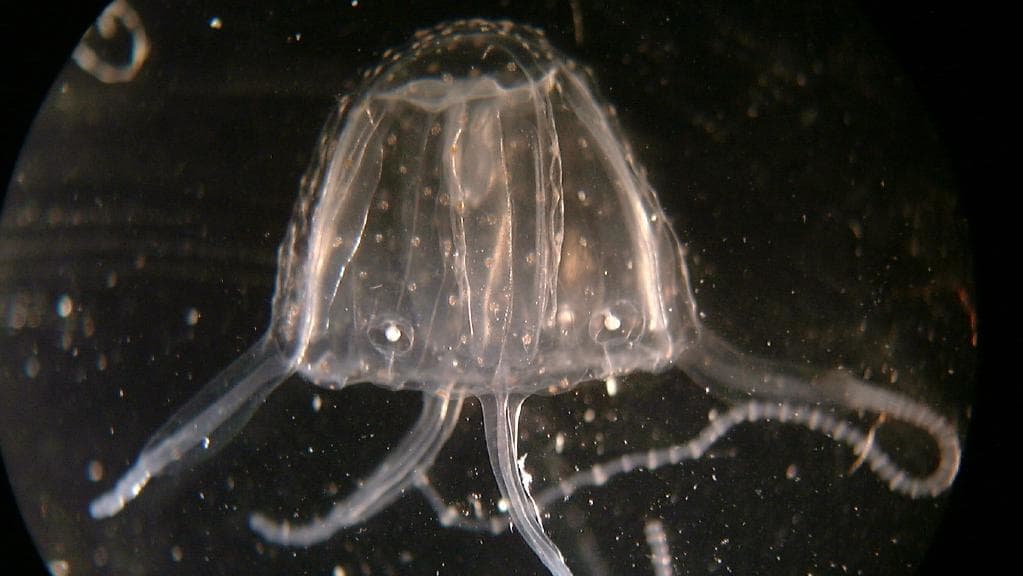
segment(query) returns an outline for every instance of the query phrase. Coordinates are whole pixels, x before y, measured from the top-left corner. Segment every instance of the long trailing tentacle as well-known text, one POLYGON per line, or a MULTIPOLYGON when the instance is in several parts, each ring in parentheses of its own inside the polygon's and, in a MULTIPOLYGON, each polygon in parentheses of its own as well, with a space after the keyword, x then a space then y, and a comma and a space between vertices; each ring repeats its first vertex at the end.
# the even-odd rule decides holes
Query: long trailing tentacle
MULTIPOLYGON (((847 412, 869 412, 906 423, 928 433, 937 447, 940 459, 932 473, 920 478, 913 477, 871 442, 871 449, 864 457, 877 475, 889 484, 892 490, 913 497, 935 496, 947 490, 958 472, 961 448, 956 427, 930 407, 900 393, 870 384, 843 370, 814 371, 806 367, 770 361, 740 352, 709 331, 703 331, 698 343, 680 359, 680 363, 688 374, 698 383, 740 403, 751 400, 756 412, 769 412, 773 403, 790 413, 809 414, 824 414, 816 408, 830 407, 847 412)), ((831 416, 835 427, 815 428, 811 422, 793 421, 821 430, 840 441, 854 425, 831 416)))
MULTIPOLYGON (((800 425, 823 434, 849 447, 862 463, 886 483, 891 490, 914 498, 939 495, 951 485, 957 475, 960 459, 960 445, 954 426, 929 410, 921 411, 921 405, 914 403, 907 405, 904 398, 898 404, 907 408, 891 415, 920 425, 936 439, 939 451, 939 463, 927 476, 915 477, 905 472, 873 439, 873 434, 855 427, 825 407, 760 400, 747 401, 719 414, 695 437, 685 443, 644 451, 628 453, 581 470, 538 492, 532 498, 532 504, 541 511, 569 499, 582 489, 601 486, 622 474, 643 470, 650 471, 702 458, 714 444, 729 434, 734 427, 747 423, 768 422, 800 425)), ((507 530, 510 523, 508 517, 480 518, 464 518, 444 502, 426 481, 421 481, 417 484, 443 525, 467 530, 497 534, 507 530)), ((883 398, 884 394, 875 396, 880 390, 861 391, 867 398, 883 398)))
POLYGON ((335 505, 327 515, 299 525, 275 521, 260 513, 250 515, 250 527, 268 541, 291 546, 308 546, 325 541, 342 529, 364 522, 398 499, 413 482, 432 465, 438 453, 450 436, 458 420, 463 400, 462 396, 425 394, 422 409, 417 422, 399 444, 361 485, 354 493, 335 505))
POLYGON ((629 453, 580 471, 537 493, 535 497, 536 505, 541 509, 568 499, 581 489, 602 485, 618 475, 638 470, 654 470, 692 460, 698 460, 719 440, 740 424, 767 421, 801 425, 811 430, 823 433, 836 441, 847 445, 880 478, 886 482, 891 490, 914 498, 938 495, 950 486, 956 475, 959 463, 959 442, 953 428, 941 419, 934 421, 932 435, 939 439, 940 462, 931 473, 923 477, 913 477, 896 465, 891 457, 876 445, 870 433, 866 433, 824 409, 817 407, 782 404, 775 402, 755 400, 738 405, 717 416, 696 437, 685 443, 643 452, 629 453))

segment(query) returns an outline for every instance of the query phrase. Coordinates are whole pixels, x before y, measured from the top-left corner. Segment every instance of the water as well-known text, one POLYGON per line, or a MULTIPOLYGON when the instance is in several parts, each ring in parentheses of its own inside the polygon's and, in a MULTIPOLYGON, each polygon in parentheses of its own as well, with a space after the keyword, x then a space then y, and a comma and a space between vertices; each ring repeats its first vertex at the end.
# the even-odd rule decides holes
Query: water
MULTIPOLYGON (((948 418, 907 394, 861 380, 870 374, 815 361, 760 360, 725 343, 705 327, 691 286, 685 252, 611 113, 597 96, 585 73, 528 27, 474 22, 419 36, 418 46, 391 54, 329 121, 281 252, 273 315, 266 335, 182 407, 152 438, 124 476, 90 459, 90 480, 114 488, 91 502, 90 512, 97 519, 130 515, 151 496, 150 478, 171 470, 179 478, 241 431, 274 390, 293 371, 330 390, 361 382, 424 392, 418 420, 403 439, 401 423, 382 427, 395 441, 389 455, 373 466, 340 467, 355 485, 329 488, 323 497, 311 497, 296 484, 284 487, 293 498, 226 507, 235 523, 252 527, 260 555, 269 541, 286 547, 318 545, 383 516, 408 517, 405 493, 420 492, 439 526, 458 533, 508 534, 508 520, 551 573, 601 573, 619 557, 600 558, 558 524, 603 523, 611 514, 584 511, 576 501, 606 489, 614 493, 626 479, 707 457, 734 426, 768 420, 794 423, 823 432, 852 448, 848 471, 872 468, 892 490, 912 496, 939 496, 954 478, 959 456, 957 432, 948 418), (654 416, 662 403, 682 409, 708 400, 668 402, 681 376, 661 381, 662 392, 632 376, 634 372, 659 372, 677 366, 725 403, 692 421, 696 428, 683 435, 677 416, 662 420, 654 416), (468 398, 480 398, 489 457, 501 494, 488 496, 494 481, 461 458, 432 469, 448 439, 483 443, 469 431, 462 410, 468 398), (445 493, 444 468, 472 475, 467 499, 445 493), (603 426, 615 423, 632 439, 609 449, 603 426), (623 415, 619 397, 652 416, 647 422, 623 415), (543 403, 546 396, 580 401, 586 410, 543 403), (892 445, 901 453, 892 461, 882 453, 892 445), (576 451, 594 448, 584 459, 576 451)), ((673 537, 646 534, 651 522, 637 521, 638 544, 662 566, 673 537)), ((58 317, 79 320, 72 295, 57 300, 58 317)), ((182 311, 183 325, 202 325, 201 304, 182 311)), ((241 481, 254 488, 280 485, 261 474, 241 481)), ((340 441, 360 444, 365 435, 334 431, 340 441)), ((800 467, 788 462, 785 477, 800 481, 800 467)), ((189 555, 176 543, 169 556, 177 563, 189 555)), ((402 552, 396 561, 415 562, 416 554, 402 552)), ((656 522, 679 526, 661 511, 656 522)), ((316 395, 311 412, 320 413, 323 399, 316 395)), ((889 385, 897 382, 890 368, 884 369, 889 385)), ((229 492, 240 481, 228 474, 229 492)))
POLYGON ((956 428, 929 407, 840 371, 813 371, 746 357, 700 326, 681 247, 631 151, 575 64, 553 49, 538 30, 512 23, 473 20, 452 23, 418 34, 415 42, 372 75, 351 107, 343 100, 336 120, 329 121, 281 250, 272 324, 264 338, 216 378, 157 432, 113 489, 90 503, 90 514, 99 520, 115 515, 167 467, 186 466, 216 443, 226 443, 280 384, 295 372, 330 389, 366 381, 393 389, 413 387, 427 394, 419 421, 372 475, 322 518, 278 523, 256 512, 249 524, 268 541, 299 547, 322 543, 339 531, 366 522, 424 478, 457 423, 465 396, 480 398, 490 460, 512 523, 552 574, 572 574, 561 553, 541 527, 544 509, 588 486, 602 486, 616 475, 698 459, 736 424, 765 420, 798 423, 847 444, 894 490, 912 497, 941 495, 958 472, 960 451, 956 428), (657 372, 674 362, 700 384, 733 389, 753 399, 717 419, 693 442, 624 456, 561 480, 557 489, 534 500, 518 449, 519 411, 531 393, 564 393, 588 381, 616 379, 637 371, 657 372), (874 437, 831 413, 836 408, 904 421, 930 433, 939 450, 934 472, 917 478, 875 445, 874 437))

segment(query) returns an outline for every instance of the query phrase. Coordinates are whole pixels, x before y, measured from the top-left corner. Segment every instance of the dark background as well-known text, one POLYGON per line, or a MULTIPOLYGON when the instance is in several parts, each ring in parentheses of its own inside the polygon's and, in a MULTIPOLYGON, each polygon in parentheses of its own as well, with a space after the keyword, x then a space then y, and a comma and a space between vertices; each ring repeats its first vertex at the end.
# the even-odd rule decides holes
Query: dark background
MULTIPOLYGON (((998 351, 1020 343, 1018 339, 1003 341, 999 321, 1009 323, 1016 318, 999 318, 1003 308, 996 307, 990 255, 995 245, 1014 253, 1016 244, 1000 245, 1002 231, 992 213, 993 191, 999 188, 995 150, 999 147, 996 129, 1003 120, 995 103, 1001 84, 1012 71, 999 69, 997 14, 977 14, 962 6, 957 10, 936 7, 891 9, 869 3, 864 6, 869 18, 914 83, 949 152, 955 175, 961 183, 970 182, 969 191, 961 198, 976 249, 977 306, 982 323, 975 422, 967 438, 966 459, 944 523, 920 572, 929 574, 947 571, 950 566, 979 568, 978 564, 999 554, 1001 539, 984 519, 999 491, 986 483, 987 464, 1009 449, 996 433, 997 411, 983 383, 994 383, 999 375, 993 360, 998 351)), ((3 95, 3 180, 6 184, 31 119, 83 31, 102 7, 101 3, 59 2, 24 5, 0 24, 9 68, 1 88, 3 95)), ((42 565, 20 521, 8 487, 5 493, 3 516, 9 535, 8 557, 42 565)), ((1003 483, 1003 491, 1012 490, 1003 483)))

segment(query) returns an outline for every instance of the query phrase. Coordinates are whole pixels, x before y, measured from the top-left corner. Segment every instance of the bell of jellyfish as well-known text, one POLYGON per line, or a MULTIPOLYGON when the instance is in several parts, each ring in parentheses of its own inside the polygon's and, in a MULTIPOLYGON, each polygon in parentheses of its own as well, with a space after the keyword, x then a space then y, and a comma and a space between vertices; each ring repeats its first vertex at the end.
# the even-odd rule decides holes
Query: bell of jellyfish
MULTIPOLYGON (((717 317, 704 315, 701 254, 667 199, 682 193, 643 167, 654 150, 619 125, 614 91, 604 91, 566 42, 549 40, 541 28, 514 20, 451 20, 417 33, 404 47, 385 51, 357 84, 337 96, 315 147, 277 253, 270 320, 261 337, 179 406, 151 406, 165 421, 105 469, 90 459, 88 501, 76 508, 92 529, 113 534, 115 522, 132 522, 163 494, 179 490, 170 479, 196 475, 243 431, 256 415, 275 410, 285 380, 313 395, 317 413, 324 397, 345 401, 355 385, 422 398, 417 417, 367 473, 355 473, 351 489, 309 495, 255 470, 244 482, 316 504, 291 511, 252 501, 239 508, 204 488, 198 499, 245 535, 260 556, 286 552, 296 558, 360 531, 415 499, 441 530, 517 539, 551 575, 618 573, 621 561, 604 559, 600 547, 584 544, 592 517, 559 526, 554 512, 634 476, 657 474, 721 457, 720 446, 739 429, 785 425, 807 436, 825 437, 853 461, 846 474, 860 473, 901 499, 937 498, 951 488, 960 467, 960 433, 953 418, 897 388, 822 352, 815 359, 762 357, 715 331, 717 317), (685 437, 664 436, 655 423, 607 452, 600 433, 575 445, 595 449, 594 461, 559 464, 536 451, 562 452, 566 434, 544 424, 533 428, 529 405, 606 390, 608 396, 632 394, 641 374, 659 374, 657 386, 699 389, 719 405, 685 437), (492 511, 479 503, 474 486, 467 504, 452 497, 438 468, 462 465, 444 449, 467 441, 465 429, 482 424, 487 468, 465 477, 500 496, 492 511), (922 456, 893 440, 889 427, 926 445, 922 456)), ((83 43, 74 55, 76 69, 99 85, 130 84, 162 59, 159 27, 147 35, 141 14, 120 0, 103 14, 128 34, 131 58, 106 63, 107 49, 83 43)), ((683 564, 678 527, 651 506, 642 521, 617 533, 636 541, 651 573, 662 575, 683 564)), ((76 325, 84 299, 68 290, 49 306, 64 323, 68 354, 88 349, 72 333, 91 330, 85 320, 76 325)), ((8 325, 32 326, 31 300, 16 295, 8 308, 8 325)), ((5 234, 24 244, 15 224, 32 216, 25 209, 13 220, 5 213, 5 234)), ((135 270, 158 266, 163 252, 135 256, 135 270)), ((211 34, 230 29, 235 20, 217 17, 204 20, 211 34)), ((584 45, 585 10, 573 20, 576 44, 584 45)), ((165 555, 177 564, 193 552, 172 545, 165 555)), ((414 574, 421 569, 411 553, 395 561, 414 574)), ((190 327, 202 321, 198 305, 183 314, 190 327)), ((711 135, 713 121, 694 115, 694 125, 711 135)), ((581 428, 606 414, 576 413, 581 428)), ((99 569, 110 561, 106 550, 92 553, 99 569)), ((333 574, 349 573, 338 559, 333 574)))

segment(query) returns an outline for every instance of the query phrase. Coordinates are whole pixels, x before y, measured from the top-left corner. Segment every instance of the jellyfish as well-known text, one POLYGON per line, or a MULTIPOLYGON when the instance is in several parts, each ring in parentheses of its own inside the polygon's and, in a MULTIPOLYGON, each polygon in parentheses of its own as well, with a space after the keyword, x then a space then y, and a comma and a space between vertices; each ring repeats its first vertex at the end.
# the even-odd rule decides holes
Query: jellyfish
POLYGON ((368 382, 391 390, 414 389, 424 396, 421 414, 406 436, 359 486, 324 515, 295 525, 253 511, 249 526, 267 541, 290 546, 312 546, 381 512, 412 487, 419 489, 443 518, 443 504, 424 478, 440 449, 451 436, 466 398, 481 402, 488 455, 508 516, 490 523, 491 532, 513 526, 552 575, 567 576, 573 572, 543 526, 543 509, 581 489, 638 469, 650 470, 700 457, 735 425, 769 419, 799 424, 845 443, 891 490, 914 498, 939 495, 951 486, 959 466, 960 446, 955 426, 931 408, 899 393, 876 387, 841 369, 816 369, 757 358, 738 351, 702 324, 691 287, 683 248, 610 109, 596 97, 587 73, 559 51, 536 28, 510 23, 468 19, 419 33, 406 49, 385 53, 383 62, 367 74, 359 92, 342 99, 327 122, 280 249, 271 323, 264 336, 191 399, 147 442, 130 468, 88 507, 96 520, 118 514, 154 477, 192 464, 239 431, 277 386, 294 373, 328 390, 368 382), (657 372, 677 368, 733 405, 688 443, 639 451, 580 471, 534 494, 524 479, 517 430, 522 403, 532 395, 565 393, 585 382, 620 379, 634 372, 657 372), (866 433, 842 417, 846 413, 873 413, 917 427, 933 438, 940 458, 929 475, 915 476, 901 467, 866 433))

